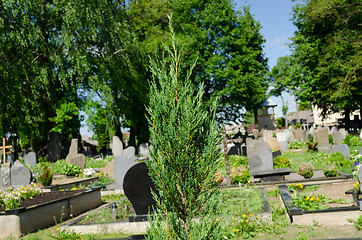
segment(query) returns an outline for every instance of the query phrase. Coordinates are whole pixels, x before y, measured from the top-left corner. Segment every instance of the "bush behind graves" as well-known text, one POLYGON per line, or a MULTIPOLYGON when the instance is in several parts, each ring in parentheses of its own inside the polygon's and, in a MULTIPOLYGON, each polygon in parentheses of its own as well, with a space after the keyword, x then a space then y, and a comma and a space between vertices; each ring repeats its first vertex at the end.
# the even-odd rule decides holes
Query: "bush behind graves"
POLYGON ((45 164, 42 174, 37 178, 37 181, 44 186, 50 186, 52 184, 53 178, 53 174, 49 167, 49 164, 45 164))
POLYGON ((273 165, 274 169, 286 168, 291 166, 291 162, 289 158, 286 156, 281 155, 276 157, 273 160, 273 165))
POLYGON ((354 146, 362 146, 362 142, 361 142, 359 137, 357 136, 350 135, 348 134, 343 141, 343 143, 348 145, 349 147, 354 146))
POLYGON ((308 162, 301 162, 298 167, 297 173, 307 179, 312 177, 314 174, 314 168, 312 164, 308 162))
POLYGON ((346 159, 342 153, 338 152, 333 152, 335 153, 332 153, 328 156, 327 161, 332 163, 333 164, 339 169, 346 168, 350 168, 352 164, 352 162, 348 159, 346 159))
POLYGON ((235 168, 232 168, 231 171, 231 175, 230 173, 231 178, 231 182, 234 184, 240 183, 245 184, 243 183, 248 183, 248 182, 250 179, 250 174, 248 169, 243 166, 239 166, 235 168))
POLYGON ((317 151, 318 149, 318 142, 314 141, 314 136, 311 134, 309 134, 308 137, 307 145, 308 147, 308 151, 317 151))
POLYGON ((220 135, 216 129, 215 116, 216 104, 215 100, 209 109, 205 109, 203 102, 203 84, 196 93, 190 79, 190 71, 184 79, 180 77, 181 68, 180 53, 177 49, 173 30, 170 26, 172 41, 171 49, 165 46, 167 59, 151 61, 151 71, 155 80, 151 83, 149 108, 147 108, 150 133, 150 141, 153 147, 150 154, 153 160, 146 162, 149 169, 149 174, 160 195, 153 194, 157 206, 155 218, 149 220, 150 226, 147 230, 147 239, 222 239, 223 231, 219 216, 220 206, 220 196, 218 188, 214 188, 214 175, 217 170, 220 150, 217 145, 221 140, 220 135), (199 221, 192 221, 197 216, 199 221))
POLYGON ((61 175, 62 174, 69 176, 77 176, 83 172, 82 168, 76 165, 68 163, 66 163, 63 167, 61 171, 61 175))

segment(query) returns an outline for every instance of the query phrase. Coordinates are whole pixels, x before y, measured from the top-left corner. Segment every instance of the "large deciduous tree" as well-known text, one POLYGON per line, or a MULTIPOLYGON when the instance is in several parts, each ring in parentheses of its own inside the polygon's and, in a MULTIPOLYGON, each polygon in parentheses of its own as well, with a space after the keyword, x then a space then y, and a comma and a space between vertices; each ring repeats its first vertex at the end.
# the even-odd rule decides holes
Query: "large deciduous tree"
POLYGON ((48 160, 55 161, 61 157, 61 140, 68 140, 63 144, 68 144, 70 138, 78 137, 80 124, 79 110, 83 103, 80 98, 79 89, 84 80, 90 79, 91 65, 88 56, 98 49, 95 40, 106 23, 103 20, 103 12, 108 9, 114 10, 114 6, 118 5, 118 1, 78 1, 74 0, 66 1, 59 0, 49 1, 44 0, 38 1, 12 1, 4 0, 0 6, 0 51, 1 79, 6 85, 0 94, 6 104, 2 106, 4 110, 1 114, 2 133, 16 132, 47 148, 48 160))
POLYGON ((301 4, 297 4, 294 10, 293 24, 298 28, 292 40, 292 49, 294 61, 293 68, 293 76, 295 77, 292 82, 296 88, 295 92, 298 99, 304 102, 309 102, 321 109, 324 116, 331 112, 337 112, 344 111, 348 129, 349 113, 354 110, 361 109, 362 93, 360 89, 361 83, 361 69, 362 63, 361 50, 361 11, 362 3, 356 0, 309 0, 301 4))
POLYGON ((236 11, 231 0, 204 1, 190 0, 181 0, 165 1, 161 0, 147 1, 130 1, 131 25, 133 21, 138 36, 144 49, 152 56, 161 40, 167 43, 168 39, 164 37, 167 30, 167 13, 172 12, 176 34, 180 40, 186 57, 185 65, 189 64, 198 59, 197 64, 193 72, 193 84, 197 88, 202 82, 205 86, 204 101, 207 105, 213 98, 219 98, 218 115, 218 121, 234 121, 241 116, 241 110, 253 110, 259 107, 266 96, 267 84, 264 78, 267 69, 266 60, 263 54, 263 46, 264 40, 259 31, 261 27, 259 23, 255 21, 248 7, 244 8, 242 12, 236 11), (142 8, 152 3, 153 8, 142 8))

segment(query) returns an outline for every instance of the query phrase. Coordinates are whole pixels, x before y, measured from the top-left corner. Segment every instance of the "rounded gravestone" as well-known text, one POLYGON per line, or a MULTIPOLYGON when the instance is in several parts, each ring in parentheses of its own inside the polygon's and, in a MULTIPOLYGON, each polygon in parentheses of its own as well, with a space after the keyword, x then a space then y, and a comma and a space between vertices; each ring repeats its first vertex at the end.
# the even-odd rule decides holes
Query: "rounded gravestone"
POLYGON ((134 208, 137 215, 145 215, 152 212, 156 205, 156 203, 151 194, 151 190, 158 194, 154 184, 148 174, 148 166, 143 162, 135 165, 130 168, 127 172, 124 178, 123 183, 123 189, 125 194, 132 204, 134 208))

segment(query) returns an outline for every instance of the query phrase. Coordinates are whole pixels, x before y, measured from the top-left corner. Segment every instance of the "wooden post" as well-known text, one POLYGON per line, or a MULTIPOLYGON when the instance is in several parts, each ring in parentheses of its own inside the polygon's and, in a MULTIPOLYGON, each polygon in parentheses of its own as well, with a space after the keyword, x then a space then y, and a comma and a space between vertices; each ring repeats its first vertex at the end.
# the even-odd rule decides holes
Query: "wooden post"
POLYGON ((0 147, 0 149, 3 149, 3 164, 7 163, 6 162, 6 148, 12 148, 12 145, 8 146, 6 146, 5 142, 5 138, 3 138, 3 145, 4 146, 0 147))

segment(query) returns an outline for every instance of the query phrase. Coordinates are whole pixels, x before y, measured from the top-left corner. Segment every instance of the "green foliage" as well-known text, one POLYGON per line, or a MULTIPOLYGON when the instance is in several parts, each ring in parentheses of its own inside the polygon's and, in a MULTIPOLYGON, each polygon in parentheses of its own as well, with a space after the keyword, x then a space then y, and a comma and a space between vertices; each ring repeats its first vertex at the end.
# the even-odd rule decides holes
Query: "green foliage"
POLYGON ((334 168, 327 168, 329 169, 325 169, 324 168, 323 173, 326 177, 333 177, 337 176, 337 170, 334 168))
POLYGON ((301 141, 299 142, 291 142, 288 144, 288 148, 291 149, 303 149, 307 147, 307 142, 301 141))
POLYGON ((318 151, 318 142, 314 141, 314 138, 312 134, 309 134, 308 137, 307 145, 308 147, 308 151, 318 151))
POLYGON ((246 167, 248 166, 247 157, 243 156, 234 155, 230 155, 229 157, 228 155, 229 159, 230 168, 235 168, 239 166, 243 166, 246 167))
POLYGON ((274 169, 285 168, 289 167, 291 166, 291 162, 289 158, 286 156, 281 155, 276 157, 273 160, 273 165, 274 169))
POLYGON ((49 164, 46 164, 44 167, 43 172, 37 179, 38 182, 44 186, 50 186, 52 184, 53 178, 53 174, 50 170, 49 168, 49 164))
POLYGON ((150 176, 159 192, 159 196, 154 195, 157 205, 157 212, 165 215, 159 214, 150 222, 150 226, 147 230, 147 239, 171 239, 175 238, 182 239, 221 239, 223 233, 218 215, 219 197, 219 190, 214 187, 214 176, 219 164, 218 159, 219 153, 218 144, 221 140, 216 130, 215 117, 215 102, 210 109, 205 109, 203 103, 203 85, 196 93, 187 74, 186 79, 180 76, 181 69, 180 54, 177 48, 172 28, 170 28, 172 37, 172 48, 165 47, 167 52, 167 61, 151 61, 151 69, 154 80, 151 85, 150 102, 148 109, 148 117, 150 132, 150 141, 153 147, 150 153, 153 161, 147 162, 150 176), (200 217, 198 222, 193 221, 193 217, 200 217))
POLYGON ((312 164, 308 162, 301 162, 298 167, 297 173, 307 179, 312 177, 314 174, 314 168, 312 164))
POLYGON ((293 22, 297 29, 292 40, 291 48, 293 52, 292 59, 291 75, 292 79, 289 85, 294 91, 298 99, 304 102, 312 103, 322 110, 322 116, 326 116, 329 112, 339 112, 342 110, 348 117, 350 111, 360 109, 362 96, 359 87, 361 76, 361 70, 362 61, 360 55, 361 51, 360 36, 360 27, 359 25, 361 17, 360 5, 356 1, 342 0, 316 0, 312 1, 304 1, 298 4, 294 7, 293 22))
POLYGON ((66 240, 70 239, 71 240, 78 239, 82 239, 82 235, 81 234, 76 232, 72 229, 72 231, 70 231, 66 229, 61 229, 63 230, 58 229, 56 233, 57 234, 50 235, 51 238, 59 240, 66 240))
POLYGON ((329 208, 325 206, 322 205, 326 203, 328 198, 324 195, 322 195, 314 196, 316 195, 310 196, 305 195, 307 194, 301 193, 292 198, 292 203, 296 206, 303 209, 305 211, 311 211, 329 208))
POLYGON ((329 144, 333 144, 333 137, 330 133, 329 136, 329 144))
POLYGON ((348 219, 348 221, 353 223, 355 227, 359 230, 362 230, 362 214, 356 219, 348 219))
POLYGON ((63 169, 62 167, 61 174, 63 174, 69 176, 77 176, 83 172, 81 168, 79 166, 72 164, 66 163, 65 165, 64 163, 63 169))
POLYGON ((231 171, 231 175, 230 173, 231 181, 234 184, 240 183, 244 184, 249 182, 251 176, 250 175, 249 170, 243 166, 239 166, 235 168, 232 168, 231 171))
POLYGON ((362 146, 362 142, 361 142, 359 137, 357 136, 350 135, 348 134, 343 141, 343 143, 348 145, 349 147, 354 146, 362 146))
POLYGON ((327 160, 332 163, 339 169, 343 168, 347 168, 351 167, 352 163, 350 160, 346 159, 342 153, 338 152, 333 152, 335 153, 331 153, 328 157, 327 160))
POLYGON ((279 118, 277 118, 277 127, 280 128, 285 127, 285 118, 283 117, 279 118))

